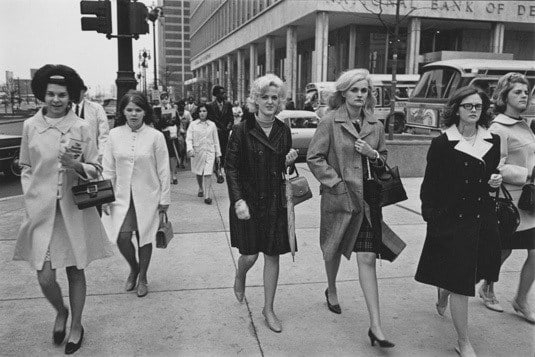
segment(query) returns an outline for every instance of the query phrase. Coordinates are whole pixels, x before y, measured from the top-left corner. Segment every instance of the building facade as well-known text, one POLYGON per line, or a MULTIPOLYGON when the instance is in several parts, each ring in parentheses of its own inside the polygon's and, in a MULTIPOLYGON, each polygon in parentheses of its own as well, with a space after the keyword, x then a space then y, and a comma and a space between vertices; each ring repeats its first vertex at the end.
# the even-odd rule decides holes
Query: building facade
MULTIPOLYGON (((192 0, 190 22, 192 79, 189 88, 207 95, 210 87, 216 83, 225 86, 231 99, 244 101, 250 84, 256 77, 268 73, 275 73, 285 80, 292 98, 299 103, 304 96, 304 88, 308 82, 335 80, 340 73, 350 68, 367 68, 373 73, 391 73, 393 44, 392 27, 386 27, 396 23, 396 0, 192 0)), ((441 59, 443 53, 462 52, 497 54, 511 52, 516 60, 535 60, 535 3, 531 1, 417 0, 401 0, 398 19, 399 35, 397 43, 397 73, 417 73, 421 65, 441 59)))

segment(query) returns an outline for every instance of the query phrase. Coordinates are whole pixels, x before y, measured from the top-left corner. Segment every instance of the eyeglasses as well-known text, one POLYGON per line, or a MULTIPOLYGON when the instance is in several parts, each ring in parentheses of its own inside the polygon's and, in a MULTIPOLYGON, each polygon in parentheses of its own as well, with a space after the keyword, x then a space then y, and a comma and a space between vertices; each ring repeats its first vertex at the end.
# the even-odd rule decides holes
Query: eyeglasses
POLYGON ((482 110, 483 106, 482 104, 475 104, 475 105, 471 103, 464 103, 459 106, 462 107, 466 110, 470 111, 474 108, 478 111, 482 110))

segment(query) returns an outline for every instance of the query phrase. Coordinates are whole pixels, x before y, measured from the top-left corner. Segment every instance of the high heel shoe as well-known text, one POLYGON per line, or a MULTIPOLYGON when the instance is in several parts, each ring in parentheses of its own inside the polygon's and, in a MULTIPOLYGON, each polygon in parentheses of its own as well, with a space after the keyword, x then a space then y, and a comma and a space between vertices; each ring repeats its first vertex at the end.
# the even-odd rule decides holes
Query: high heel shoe
POLYGON ((68 342, 65 347, 65 354, 67 354, 67 355, 75 353, 81 346, 83 340, 84 334, 84 329, 82 326, 80 338, 78 342, 76 343, 72 342, 68 342))
POLYGON ((368 333, 368 335, 370 339, 372 347, 373 346, 375 346, 375 342, 377 342, 379 346, 379 347, 386 348, 391 348, 395 346, 395 344, 385 339, 383 340, 379 340, 375 334, 369 328, 368 333))
POLYGON ((282 331, 282 326, 280 322, 276 317, 277 316, 270 317, 266 314, 264 308, 262 311, 262 315, 264 316, 266 324, 267 324, 268 328, 274 332, 279 333, 282 331))
POLYGON ((529 308, 520 306, 517 301, 516 296, 511 303, 514 310, 518 313, 522 315, 524 319, 530 323, 535 324, 535 312, 533 312, 529 311, 529 308))
POLYGON ((244 296, 244 289, 241 291, 240 292, 237 288, 237 283, 239 280, 239 279, 236 275, 234 285, 233 287, 234 293, 239 303, 243 302, 244 296))
POLYGON ((53 333, 53 340, 54 344, 59 345, 64 341, 66 334, 66 325, 68 318, 69 312, 67 308, 66 310, 66 315, 62 330, 57 330, 59 331, 54 330, 53 333))
POLYGON ((440 303, 442 299, 441 298, 441 293, 443 294, 447 292, 445 289, 442 289, 437 287, 437 301, 436 305, 437 313, 441 316, 443 317, 448 304, 448 300, 449 294, 448 295, 446 298, 446 301, 444 305, 443 305, 440 303))
POLYGON ((341 308, 339 304, 331 304, 329 300, 328 291, 328 287, 325 291, 325 295, 328 308, 331 312, 338 314, 341 314, 341 308))

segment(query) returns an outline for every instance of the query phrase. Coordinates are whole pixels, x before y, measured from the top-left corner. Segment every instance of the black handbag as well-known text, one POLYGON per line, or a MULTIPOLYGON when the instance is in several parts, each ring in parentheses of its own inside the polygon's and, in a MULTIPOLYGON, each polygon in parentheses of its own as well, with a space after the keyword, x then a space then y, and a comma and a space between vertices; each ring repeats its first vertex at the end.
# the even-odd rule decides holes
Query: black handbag
POLYGON ((384 167, 371 169, 369 163, 369 159, 366 158, 368 172, 368 176, 364 183, 364 193, 365 201, 369 204, 373 204, 382 207, 394 204, 405 200, 408 198, 400 178, 398 167, 390 167, 385 163, 384 167))
POLYGON ((73 186, 71 190, 73 195, 74 202, 78 207, 80 209, 84 209, 115 201, 113 186, 111 180, 106 180, 102 179, 101 181, 87 182, 73 186))
POLYGON ((534 182, 535 178, 535 167, 534 167, 531 175, 530 182, 525 184, 522 188, 522 192, 518 202, 518 207, 523 210, 528 211, 535 211, 535 186, 534 182))
POLYGON ((508 240, 516 231, 520 223, 520 217, 519 212, 515 205, 509 192, 504 185, 501 185, 501 189, 503 193, 503 197, 499 197, 499 188, 496 192, 495 196, 492 198, 495 203, 496 212, 499 231, 500 237, 502 242, 508 240))
POLYGON ((223 176, 221 168, 221 165, 216 161, 215 165, 214 166, 214 172, 216 176, 217 180, 215 181, 219 184, 221 184, 225 182, 224 176, 223 176))
POLYGON ((304 176, 300 176, 295 165, 290 168, 290 170, 295 172, 296 176, 288 179, 291 189, 292 197, 292 201, 294 206, 307 200, 313 197, 312 193, 307 180, 304 176))
POLYGON ((174 234, 171 222, 168 219, 166 211, 165 212, 160 213, 160 221, 158 230, 156 234, 156 248, 165 249, 169 243, 172 239, 174 234))

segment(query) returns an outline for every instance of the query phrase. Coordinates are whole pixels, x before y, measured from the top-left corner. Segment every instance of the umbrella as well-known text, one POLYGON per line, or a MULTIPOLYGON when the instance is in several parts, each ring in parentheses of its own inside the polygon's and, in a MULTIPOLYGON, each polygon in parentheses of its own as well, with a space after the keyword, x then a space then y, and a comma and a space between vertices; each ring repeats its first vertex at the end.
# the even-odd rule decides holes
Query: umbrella
POLYGON ((287 211, 288 233, 288 237, 293 261, 295 261, 296 242, 295 227, 295 216, 293 200, 292 187, 288 179, 286 177, 285 183, 286 187, 285 194, 286 192, 287 211))

